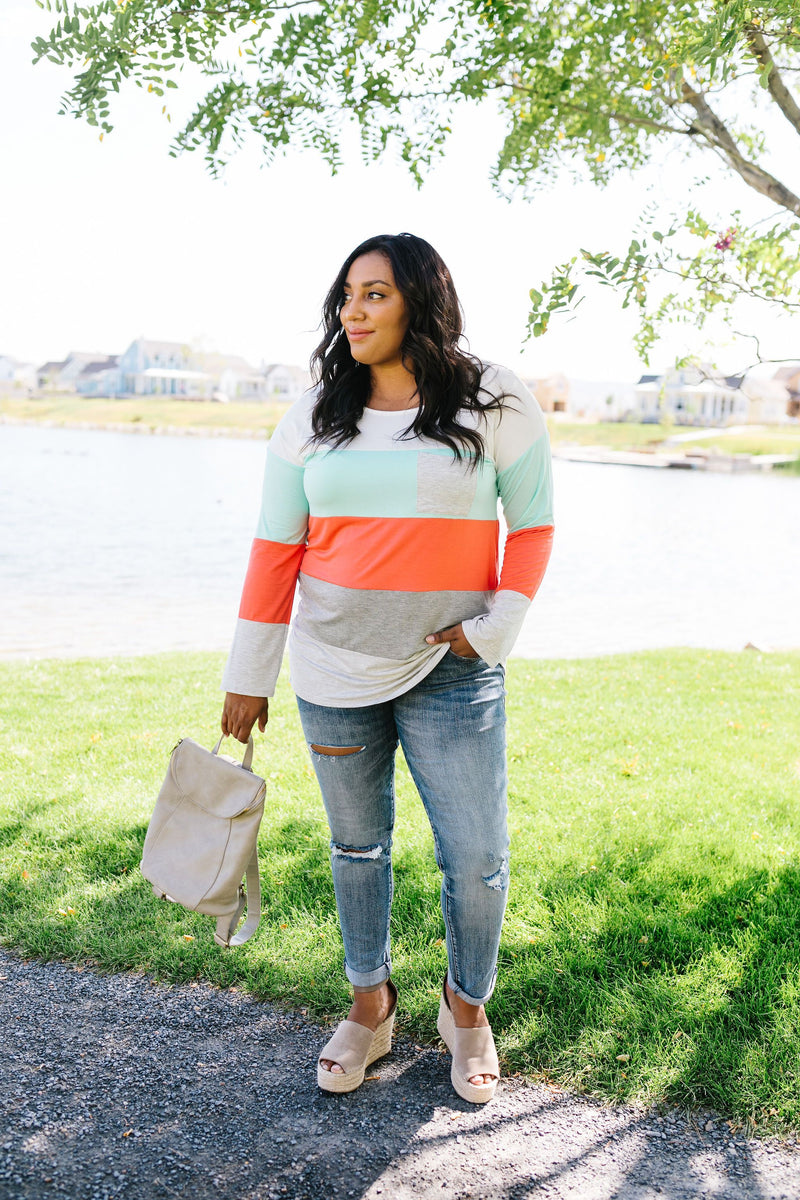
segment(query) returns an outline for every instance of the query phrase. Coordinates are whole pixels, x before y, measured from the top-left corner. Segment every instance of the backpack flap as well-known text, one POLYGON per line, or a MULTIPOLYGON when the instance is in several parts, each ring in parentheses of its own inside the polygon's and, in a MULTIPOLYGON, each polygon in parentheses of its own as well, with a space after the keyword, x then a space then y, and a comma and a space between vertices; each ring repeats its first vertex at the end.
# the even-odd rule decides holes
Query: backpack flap
POLYGON ((209 751, 189 738, 184 738, 175 746, 170 761, 170 771, 177 791, 194 805, 211 815, 224 819, 231 820, 252 809, 264 800, 265 782, 248 768, 218 755, 219 741, 213 751, 209 751))

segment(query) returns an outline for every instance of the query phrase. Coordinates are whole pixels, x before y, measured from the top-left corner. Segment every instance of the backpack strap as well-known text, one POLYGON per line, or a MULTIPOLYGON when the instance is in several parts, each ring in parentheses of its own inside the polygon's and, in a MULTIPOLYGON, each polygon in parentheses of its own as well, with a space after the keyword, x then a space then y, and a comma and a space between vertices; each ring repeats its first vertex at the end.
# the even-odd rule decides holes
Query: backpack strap
POLYGON ((233 914, 227 914, 218 918, 216 931, 214 937, 217 944, 225 948, 244 944, 257 930, 261 915, 261 896, 257 847, 254 846, 252 856, 246 867, 246 877, 247 891, 241 884, 239 890, 239 902, 233 914), (241 929, 234 933, 245 908, 247 909, 247 918, 241 929))

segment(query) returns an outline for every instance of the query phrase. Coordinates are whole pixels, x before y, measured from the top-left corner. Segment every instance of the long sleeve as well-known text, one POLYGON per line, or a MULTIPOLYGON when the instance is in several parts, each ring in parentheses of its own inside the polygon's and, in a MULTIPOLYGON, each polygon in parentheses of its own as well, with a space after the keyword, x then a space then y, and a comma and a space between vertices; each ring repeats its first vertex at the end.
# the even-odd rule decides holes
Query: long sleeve
POLYGON ((305 550, 308 527, 308 505, 304 488, 304 471, 298 436, 301 414, 294 411, 304 404, 302 399, 282 420, 272 437, 267 452, 260 515, 247 570, 233 643, 223 676, 223 689, 241 694, 264 697, 273 695, 283 656, 297 581, 305 550))
POLYGON ((461 623, 465 636, 479 655, 492 666, 504 661, 514 644, 530 604, 540 585, 549 559, 553 541, 552 474, 549 440, 545 422, 535 398, 510 371, 500 370, 491 390, 504 391, 509 395, 495 427, 493 453, 497 474, 497 488, 508 530, 499 583, 488 612, 461 623))

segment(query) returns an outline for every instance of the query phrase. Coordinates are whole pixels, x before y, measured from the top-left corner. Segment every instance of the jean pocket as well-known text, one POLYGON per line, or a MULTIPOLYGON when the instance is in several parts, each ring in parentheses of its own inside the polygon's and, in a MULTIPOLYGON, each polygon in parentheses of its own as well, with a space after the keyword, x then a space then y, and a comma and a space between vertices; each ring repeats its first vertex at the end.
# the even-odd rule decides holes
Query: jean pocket
POLYGON ((458 654, 450 648, 449 652, 452 657, 459 661, 475 663, 476 662, 482 661, 479 655, 466 656, 458 654))

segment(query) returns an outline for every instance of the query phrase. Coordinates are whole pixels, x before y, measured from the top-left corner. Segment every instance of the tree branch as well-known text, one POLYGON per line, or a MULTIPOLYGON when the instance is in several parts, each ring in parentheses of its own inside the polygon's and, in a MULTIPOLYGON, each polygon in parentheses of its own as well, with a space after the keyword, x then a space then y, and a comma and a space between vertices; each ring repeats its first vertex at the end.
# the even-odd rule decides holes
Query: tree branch
POLYGON ((693 107, 697 116, 691 127, 696 132, 702 134, 711 146, 721 152, 727 162, 749 187, 764 195, 781 207, 800 217, 800 198, 773 176, 743 156, 729 130, 722 121, 711 109, 702 94, 697 92, 684 82, 682 89, 683 101, 693 107))
MULTIPOLYGON (((661 132, 683 134, 690 132, 688 128, 675 126, 659 122, 653 119, 644 117, 638 117, 615 111, 611 111, 603 114, 610 120, 618 124, 638 126, 661 132)), ((495 83, 487 85, 487 90, 505 88, 528 95, 536 95, 535 88, 500 80, 495 83)), ((552 106, 586 114, 595 115, 594 111, 587 106, 560 100, 552 106)))
POLYGON ((657 263, 648 268, 677 278, 683 283, 691 282, 695 286, 699 280, 712 287, 729 287, 739 294, 761 302, 778 305, 782 308, 794 310, 800 313, 800 301, 794 301, 770 295, 746 285, 730 277, 720 280, 708 274, 699 274, 695 271, 679 268, 669 267, 662 263, 657 263))
POLYGON ((763 34, 751 24, 744 28, 748 44, 762 71, 767 71, 767 88, 773 99, 791 125, 800 133, 800 108, 784 83, 763 34))

